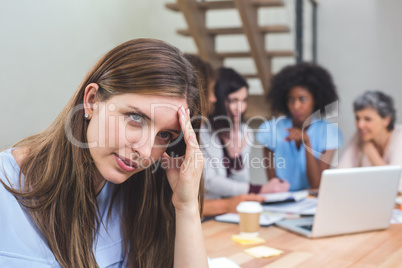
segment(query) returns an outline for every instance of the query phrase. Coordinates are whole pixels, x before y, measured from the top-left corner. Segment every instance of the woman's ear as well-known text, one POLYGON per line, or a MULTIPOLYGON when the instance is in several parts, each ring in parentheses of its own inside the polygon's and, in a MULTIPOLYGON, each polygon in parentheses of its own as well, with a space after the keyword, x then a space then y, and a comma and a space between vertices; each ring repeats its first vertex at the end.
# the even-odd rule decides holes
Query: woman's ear
POLYGON ((384 127, 387 128, 389 125, 391 120, 391 116, 385 116, 387 117, 383 118, 384 127))
POLYGON ((91 119, 94 111, 94 106, 97 102, 97 94, 96 94, 99 88, 98 84, 94 83, 89 83, 85 89, 84 95, 83 102, 85 113, 85 118, 87 119, 91 119))

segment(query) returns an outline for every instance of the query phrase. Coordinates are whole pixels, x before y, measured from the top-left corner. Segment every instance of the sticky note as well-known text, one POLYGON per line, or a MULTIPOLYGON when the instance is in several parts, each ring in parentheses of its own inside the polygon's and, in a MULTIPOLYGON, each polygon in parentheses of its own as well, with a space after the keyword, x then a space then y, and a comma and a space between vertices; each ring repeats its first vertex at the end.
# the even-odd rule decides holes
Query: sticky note
POLYGON ((249 245, 260 244, 265 243, 265 240, 259 237, 251 237, 239 235, 233 235, 232 238, 232 240, 242 245, 249 245))
POLYGON ((256 247, 255 247, 244 250, 244 252, 254 257, 259 258, 266 258, 270 257, 277 256, 283 253, 283 252, 284 251, 265 246, 258 246, 256 247))

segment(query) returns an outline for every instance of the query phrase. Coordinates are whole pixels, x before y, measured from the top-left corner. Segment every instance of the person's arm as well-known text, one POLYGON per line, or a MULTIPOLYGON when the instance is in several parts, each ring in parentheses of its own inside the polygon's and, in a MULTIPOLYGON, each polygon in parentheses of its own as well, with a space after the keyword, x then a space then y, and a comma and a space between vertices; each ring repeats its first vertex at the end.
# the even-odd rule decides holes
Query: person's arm
POLYGON ((249 178, 248 169, 246 168, 236 171, 232 178, 228 178, 226 175, 226 170, 221 162, 217 163, 217 161, 221 161, 221 159, 210 157, 206 157, 205 162, 204 172, 205 182, 205 191, 210 194, 218 196, 228 196, 228 197, 242 194, 246 194, 249 192, 250 186, 248 179, 249 178))
MULTIPOLYGON (((264 156, 264 158, 268 160, 268 165, 266 169, 267 179, 268 180, 269 180, 276 177, 276 172, 274 162, 274 155, 273 151, 265 147, 263 150, 264 156)), ((265 161, 264 162, 265 164, 265 161)))
MULTIPOLYGON (((207 257, 202 232, 198 198, 200 181, 204 163, 204 159, 198 144, 195 133, 191 126, 189 114, 181 107, 178 112, 180 124, 182 129, 187 147, 183 161, 179 169, 174 165, 164 165, 169 183, 173 191, 172 202, 175 208, 176 228, 174 254, 174 268, 201 267, 208 267, 207 257)), ((161 161, 173 163, 177 160, 171 158, 165 153, 161 161)))
POLYGON ((360 150, 358 146, 359 140, 358 135, 356 132, 355 134, 348 144, 343 153, 336 168, 349 168, 358 167, 359 165, 359 154, 360 150))
MULTIPOLYGON (((402 165, 402 153, 401 155, 402 147, 402 130, 399 125, 394 128, 396 129, 394 129, 385 153, 389 154, 389 157, 390 161, 389 165, 402 165)), ((400 183, 398 189, 398 190, 401 195, 402 191, 402 173, 401 176, 400 183)))
POLYGON ((317 159, 313 154, 311 146, 310 139, 306 132, 303 133, 301 129, 297 128, 288 129, 289 135, 287 138, 288 141, 294 140, 301 143, 304 142, 299 146, 305 146, 306 168, 307 178, 309 182, 311 188, 315 189, 319 188, 321 178, 321 174, 324 170, 329 168, 331 162, 336 150, 331 150, 323 151, 321 155, 317 159))
POLYGON ((383 166, 388 164, 382 159, 382 158, 379 152, 375 146, 374 143, 369 141, 370 142, 361 142, 361 147, 364 154, 366 155, 370 162, 372 166, 383 166))
POLYGON ((331 150, 325 151, 321 154, 319 159, 318 159, 311 153, 306 150, 306 171, 310 186, 313 189, 318 189, 320 184, 321 176, 322 172, 326 169, 330 168, 330 163, 336 151, 337 150, 331 150))
POLYGON ((218 215, 228 213, 232 213, 236 212, 236 207, 240 202, 247 201, 253 201, 262 202, 264 199, 264 197, 256 194, 248 194, 244 195, 238 195, 230 198, 222 199, 205 199, 204 202, 204 209, 203 213, 205 217, 215 216, 218 215))

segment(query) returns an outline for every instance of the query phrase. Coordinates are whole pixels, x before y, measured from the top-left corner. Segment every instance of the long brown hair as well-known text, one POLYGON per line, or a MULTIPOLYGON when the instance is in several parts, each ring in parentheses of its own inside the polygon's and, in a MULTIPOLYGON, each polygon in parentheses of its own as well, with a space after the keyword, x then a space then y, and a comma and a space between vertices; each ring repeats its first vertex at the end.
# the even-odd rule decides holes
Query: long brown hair
MULTIPOLYGON (((88 122, 84 118, 84 109, 75 109, 82 104, 86 86, 91 83, 99 84, 98 96, 102 102, 114 95, 130 92, 144 94, 186 98, 192 117, 200 114, 202 105, 196 78, 190 64, 178 49, 161 41, 149 39, 135 39, 122 44, 112 50, 100 59, 84 79, 76 93, 52 124, 41 133, 31 136, 17 143, 14 147, 27 148, 27 153, 21 165, 20 182, 22 191, 6 187, 28 210, 32 218, 48 243, 57 260, 62 267, 98 267, 92 248, 99 224, 98 211, 93 181, 96 168, 88 149, 71 142, 71 139, 85 145, 88 122)), ((147 169, 134 175, 122 184, 116 187, 115 198, 118 193, 121 206, 121 219, 127 263, 132 267, 173 267, 175 224, 174 208, 171 201, 172 192, 163 169, 159 168, 154 173, 147 169)), ((202 205, 203 184, 201 180, 199 198, 202 205)), ((199 123, 193 121, 193 126, 197 128, 199 123)))

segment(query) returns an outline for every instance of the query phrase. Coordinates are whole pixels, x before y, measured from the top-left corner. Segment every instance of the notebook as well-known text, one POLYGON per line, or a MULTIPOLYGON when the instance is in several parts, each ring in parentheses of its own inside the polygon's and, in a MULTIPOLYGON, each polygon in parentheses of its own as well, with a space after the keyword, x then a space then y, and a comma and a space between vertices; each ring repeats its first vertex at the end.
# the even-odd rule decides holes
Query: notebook
POLYGON ((317 209, 314 217, 304 217, 294 220, 286 220, 277 222, 276 225, 280 227, 311 238, 329 236, 352 233, 384 229, 389 227, 402 169, 402 166, 382 166, 380 167, 366 167, 358 168, 325 170, 322 174, 317 205, 317 209))
POLYGON ((287 192, 276 193, 264 194, 260 194, 260 195, 265 197, 265 201, 261 202, 264 204, 278 203, 287 202, 295 202, 300 201, 308 197, 308 191, 306 190, 301 190, 303 191, 287 192))

